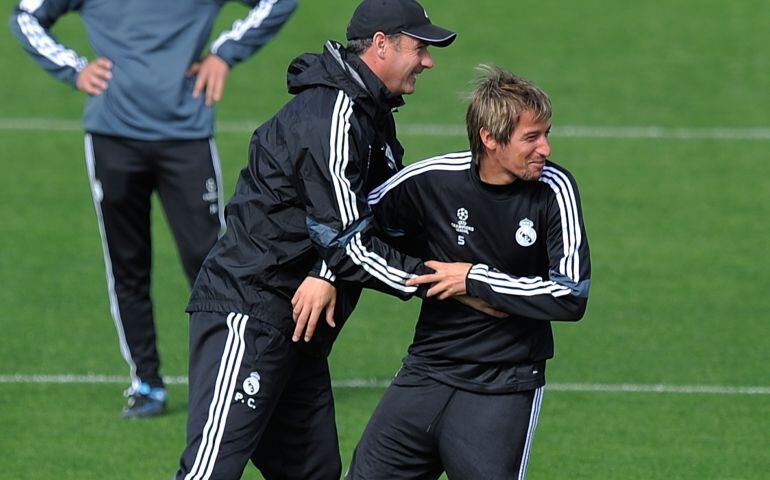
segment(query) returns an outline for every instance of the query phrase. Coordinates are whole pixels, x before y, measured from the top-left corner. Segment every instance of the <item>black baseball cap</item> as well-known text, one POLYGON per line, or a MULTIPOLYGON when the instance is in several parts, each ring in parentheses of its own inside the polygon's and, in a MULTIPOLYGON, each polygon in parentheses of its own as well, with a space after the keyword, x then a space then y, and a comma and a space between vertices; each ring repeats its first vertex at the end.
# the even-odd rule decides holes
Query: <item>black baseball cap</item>
POLYGON ((388 35, 402 33, 438 47, 445 47, 451 44, 456 38, 456 33, 432 24, 425 9, 416 0, 364 0, 356 9, 347 28, 347 40, 372 38, 375 33, 380 31, 388 35))

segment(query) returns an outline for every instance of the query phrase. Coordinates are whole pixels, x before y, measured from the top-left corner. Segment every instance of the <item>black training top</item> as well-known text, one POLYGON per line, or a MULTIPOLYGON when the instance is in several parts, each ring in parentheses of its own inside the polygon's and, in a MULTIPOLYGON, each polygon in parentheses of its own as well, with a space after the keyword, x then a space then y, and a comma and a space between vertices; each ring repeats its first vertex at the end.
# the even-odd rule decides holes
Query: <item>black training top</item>
POLYGON ((506 319, 493 318, 453 300, 424 299, 414 338, 404 362, 407 368, 418 370, 438 380, 461 388, 484 392, 509 392, 536 388, 544 384, 545 360, 554 356, 550 320, 578 321, 586 309, 590 280, 590 259, 577 186, 571 173, 551 162, 547 162, 539 181, 516 181, 508 185, 492 185, 482 182, 469 151, 436 157, 411 165, 371 192, 369 199, 378 225, 399 249, 421 258, 450 262, 468 262, 473 264, 466 281, 468 294, 482 299, 497 309, 510 314, 506 319))

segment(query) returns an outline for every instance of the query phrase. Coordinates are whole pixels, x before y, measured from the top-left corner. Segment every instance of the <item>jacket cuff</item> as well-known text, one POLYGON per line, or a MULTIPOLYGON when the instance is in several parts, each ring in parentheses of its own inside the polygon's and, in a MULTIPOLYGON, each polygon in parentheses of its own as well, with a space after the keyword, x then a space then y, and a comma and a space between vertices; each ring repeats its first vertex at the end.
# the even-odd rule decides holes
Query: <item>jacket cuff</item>
POLYGON ((332 285, 336 287, 336 277, 332 276, 332 278, 327 278, 320 275, 320 274, 316 272, 312 272, 307 274, 307 276, 323 280, 332 285))

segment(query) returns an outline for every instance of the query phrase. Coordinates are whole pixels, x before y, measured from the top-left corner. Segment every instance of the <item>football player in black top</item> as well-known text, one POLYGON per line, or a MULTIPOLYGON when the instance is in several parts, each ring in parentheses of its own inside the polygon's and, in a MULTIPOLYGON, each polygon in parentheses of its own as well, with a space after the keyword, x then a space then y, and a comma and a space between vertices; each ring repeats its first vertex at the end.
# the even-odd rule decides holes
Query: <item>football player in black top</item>
POLYGON ((546 360, 553 356, 552 320, 578 321, 585 312, 590 282, 589 250, 576 182, 566 169, 550 161, 551 104, 547 95, 531 82, 494 67, 487 67, 473 94, 466 118, 471 150, 432 158, 407 167, 373 191, 368 198, 383 238, 389 237, 395 246, 420 258, 434 258, 425 265, 436 271, 408 281, 409 285, 431 285, 423 302, 413 342, 400 370, 375 411, 355 451, 347 479, 437 479, 444 470, 454 479, 523 479, 542 398, 546 360), (508 315, 504 318, 492 317, 456 301, 440 301, 455 295, 474 296, 508 315))

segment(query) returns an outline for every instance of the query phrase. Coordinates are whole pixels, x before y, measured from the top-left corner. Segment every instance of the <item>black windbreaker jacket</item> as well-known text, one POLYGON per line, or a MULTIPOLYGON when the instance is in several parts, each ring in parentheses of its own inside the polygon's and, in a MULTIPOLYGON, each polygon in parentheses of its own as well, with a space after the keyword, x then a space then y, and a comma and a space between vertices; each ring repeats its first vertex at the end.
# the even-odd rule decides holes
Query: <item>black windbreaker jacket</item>
POLYGON ((332 331, 321 321, 313 342, 318 351, 326 354, 337 332, 357 301, 362 286, 379 290, 405 299, 415 294, 418 289, 404 285, 409 278, 429 271, 419 259, 403 255, 375 236, 371 211, 367 203, 367 193, 402 168, 403 149, 397 139, 392 111, 403 104, 401 97, 391 95, 384 85, 356 55, 350 55, 338 43, 329 41, 321 54, 304 54, 293 61, 288 70, 288 91, 295 95, 277 114, 254 132, 250 145, 248 165, 241 171, 234 195, 226 207, 227 230, 208 255, 195 282, 187 311, 239 312, 271 324, 287 333, 293 330, 291 299, 302 280, 310 274, 335 281, 338 285, 337 318, 338 328, 332 331))

